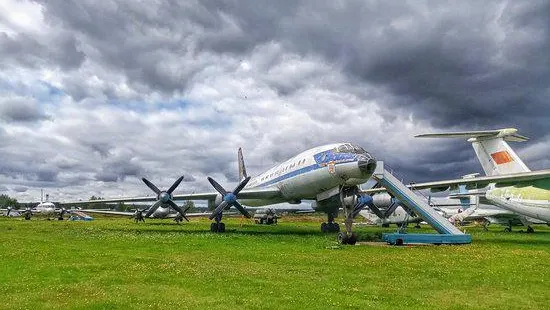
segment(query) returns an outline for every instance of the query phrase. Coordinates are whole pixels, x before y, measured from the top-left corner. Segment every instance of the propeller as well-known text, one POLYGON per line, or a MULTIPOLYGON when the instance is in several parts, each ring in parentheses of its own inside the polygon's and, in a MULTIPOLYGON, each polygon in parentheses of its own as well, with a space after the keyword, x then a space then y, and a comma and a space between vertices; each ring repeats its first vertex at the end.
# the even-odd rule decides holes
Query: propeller
POLYGON ((172 193, 179 185, 183 181, 184 176, 179 177, 167 191, 162 191, 158 189, 155 185, 145 178, 142 178, 142 181, 153 191, 157 194, 157 200, 149 209, 145 215, 145 217, 148 217, 154 213, 161 205, 166 204, 168 205, 179 213, 185 218, 185 211, 181 209, 178 205, 173 202, 172 197, 172 193))
POLYGON ((208 180, 215 189, 221 194, 222 198, 222 202, 215 209, 209 217, 210 221, 211 220, 218 216, 225 208, 233 206, 249 219, 251 216, 247 210, 237 201, 237 195, 246 185, 250 181, 251 177, 249 176, 240 182, 235 189, 231 192, 226 191, 220 184, 210 177, 208 177, 208 180))
POLYGON ((10 207, 9 205, 6 209, 6 216, 9 216, 12 209, 11 205, 10 207))

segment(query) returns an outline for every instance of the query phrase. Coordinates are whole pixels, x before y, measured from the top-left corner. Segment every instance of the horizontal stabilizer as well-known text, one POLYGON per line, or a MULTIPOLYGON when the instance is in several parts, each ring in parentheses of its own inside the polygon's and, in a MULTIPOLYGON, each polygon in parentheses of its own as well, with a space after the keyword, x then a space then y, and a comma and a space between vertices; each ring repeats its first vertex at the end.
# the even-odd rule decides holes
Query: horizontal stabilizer
POLYGON ((419 134, 414 137, 421 138, 462 138, 466 139, 475 138, 480 139, 503 138, 505 141, 522 142, 526 141, 530 138, 517 134, 517 129, 513 128, 507 128, 503 129, 494 130, 476 131, 467 131, 457 132, 441 133, 437 133, 419 134))

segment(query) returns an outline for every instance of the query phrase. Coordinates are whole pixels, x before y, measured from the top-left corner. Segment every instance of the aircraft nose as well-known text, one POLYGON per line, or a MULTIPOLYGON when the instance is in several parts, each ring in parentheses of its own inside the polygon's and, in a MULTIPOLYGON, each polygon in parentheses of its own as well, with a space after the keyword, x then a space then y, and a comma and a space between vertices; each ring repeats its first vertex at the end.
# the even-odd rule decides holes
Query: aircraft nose
POLYGON ((376 167, 376 161, 374 158, 370 157, 364 156, 357 161, 359 169, 364 173, 367 174, 373 174, 376 167))

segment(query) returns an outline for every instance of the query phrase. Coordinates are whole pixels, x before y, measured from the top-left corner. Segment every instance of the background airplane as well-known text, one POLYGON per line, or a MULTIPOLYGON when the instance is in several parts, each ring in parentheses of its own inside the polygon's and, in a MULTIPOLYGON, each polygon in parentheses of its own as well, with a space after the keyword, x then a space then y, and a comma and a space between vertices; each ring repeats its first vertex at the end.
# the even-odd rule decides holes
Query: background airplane
POLYGON ((64 220, 63 216, 71 211, 63 207, 56 207, 54 203, 49 201, 49 196, 47 193, 45 201, 43 192, 41 189, 41 196, 40 203, 33 207, 27 207, 24 209, 20 209, 6 208, 0 209, 2 211, 8 216, 12 215, 15 210, 27 220, 30 220, 32 216, 37 215, 48 218, 53 217, 57 217, 58 220, 64 220))
MULTIPOLYGON (((481 202, 491 204, 521 215, 545 222, 550 222, 550 178, 548 174, 549 170, 543 170, 532 172, 506 142, 508 141, 523 142, 529 139, 516 133, 518 129, 512 128, 495 130, 457 132, 449 133, 423 134, 415 136, 421 138, 467 138, 472 145, 486 176, 513 176, 518 182, 512 184, 503 182, 497 183, 490 183, 485 190, 476 192, 480 195, 481 202), (535 179, 524 179, 533 175, 535 179)), ((475 186, 475 182, 468 185, 469 189, 481 189, 485 187, 483 182, 475 186)), ((440 187, 433 183, 431 188, 442 189, 447 185, 443 182, 440 187)), ((530 225, 528 230, 532 231, 530 225)))
MULTIPOLYGON (((481 203, 491 204, 522 216, 523 221, 528 227, 528 231, 534 231, 529 222, 530 217, 538 221, 550 222, 550 170, 530 171, 517 155, 509 146, 506 141, 525 141, 529 138, 517 134, 517 129, 508 128, 497 130, 460 132, 416 135, 416 137, 455 137, 467 138, 473 145, 479 160, 487 176, 466 178, 413 184, 408 185, 409 189, 416 190, 429 189, 433 192, 445 191, 449 189, 456 190, 462 185, 469 190, 467 196, 478 195, 481 203)), ((382 188, 373 188, 361 192, 371 194, 375 200, 377 195, 387 192, 382 188)), ((456 198, 462 198, 464 194, 452 195, 456 198)))

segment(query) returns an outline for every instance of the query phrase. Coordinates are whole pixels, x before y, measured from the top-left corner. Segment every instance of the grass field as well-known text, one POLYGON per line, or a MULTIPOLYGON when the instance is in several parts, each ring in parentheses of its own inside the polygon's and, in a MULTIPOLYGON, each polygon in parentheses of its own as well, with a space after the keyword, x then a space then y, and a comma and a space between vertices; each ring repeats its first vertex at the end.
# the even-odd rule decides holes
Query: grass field
MULTIPOLYGON (((276 226, 260 226, 234 219, 226 220, 228 232, 224 234, 209 233, 209 221, 200 220, 182 225, 166 220, 135 224, 127 219, 100 219, 90 222, 47 221, 0 218, 0 309, 41 309, 45 308, 96 309, 185 309, 189 308, 230 309, 302 308, 309 309, 337 308, 356 309, 436 308, 441 309, 542 309, 550 306, 550 228, 537 225, 535 234, 517 232, 505 233, 496 225, 488 233, 479 228, 467 228, 473 236, 473 244, 465 246, 435 246, 393 247, 368 243, 354 246, 338 246, 335 234, 325 235, 319 232, 320 217, 309 221, 284 219, 276 226)), ((367 238, 383 231, 376 227, 356 227, 361 236, 367 238)))

